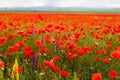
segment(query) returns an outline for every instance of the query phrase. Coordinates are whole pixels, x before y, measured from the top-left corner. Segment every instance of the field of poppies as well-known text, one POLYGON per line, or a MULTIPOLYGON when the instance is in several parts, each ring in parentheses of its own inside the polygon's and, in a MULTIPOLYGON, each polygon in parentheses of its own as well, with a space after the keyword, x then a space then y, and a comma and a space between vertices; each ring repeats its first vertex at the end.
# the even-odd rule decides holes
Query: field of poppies
POLYGON ((0 13, 0 80, 120 80, 120 15, 110 14, 60 14, 40 13, 0 13))

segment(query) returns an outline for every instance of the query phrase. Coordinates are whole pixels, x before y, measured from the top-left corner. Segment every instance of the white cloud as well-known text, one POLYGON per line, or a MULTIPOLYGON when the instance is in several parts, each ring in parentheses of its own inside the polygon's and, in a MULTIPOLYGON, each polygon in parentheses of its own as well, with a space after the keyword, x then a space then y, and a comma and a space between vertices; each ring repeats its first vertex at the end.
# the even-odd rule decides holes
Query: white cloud
POLYGON ((106 7, 109 8, 109 7, 114 8, 120 8, 120 4, 118 3, 109 3, 111 4, 106 4, 106 7))
POLYGON ((63 7, 86 7, 101 8, 101 7, 104 8, 105 7, 110 8, 115 7, 116 8, 120 8, 120 0, 98 0, 100 1, 96 0, 0 0, 0 7, 31 7, 44 6, 48 6, 63 7))
POLYGON ((61 0, 54 6, 61 7, 76 7, 83 6, 88 4, 88 1, 86 0, 61 0))
POLYGON ((0 0, 0 7, 29 7, 40 6, 44 6, 45 2, 44 4, 44 0, 0 0))

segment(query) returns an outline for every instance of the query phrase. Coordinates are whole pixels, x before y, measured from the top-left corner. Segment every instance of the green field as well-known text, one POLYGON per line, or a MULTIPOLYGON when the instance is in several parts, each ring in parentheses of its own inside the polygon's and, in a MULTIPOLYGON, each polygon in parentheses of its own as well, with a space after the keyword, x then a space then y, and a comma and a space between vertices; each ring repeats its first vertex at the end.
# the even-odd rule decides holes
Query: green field
POLYGON ((100 14, 98 13, 103 14, 101 13, 108 14, 120 14, 120 10, 116 10, 118 9, 114 10, 0 10, 0 12, 34 12, 47 13, 85 13, 87 14, 91 13, 95 13, 100 14))

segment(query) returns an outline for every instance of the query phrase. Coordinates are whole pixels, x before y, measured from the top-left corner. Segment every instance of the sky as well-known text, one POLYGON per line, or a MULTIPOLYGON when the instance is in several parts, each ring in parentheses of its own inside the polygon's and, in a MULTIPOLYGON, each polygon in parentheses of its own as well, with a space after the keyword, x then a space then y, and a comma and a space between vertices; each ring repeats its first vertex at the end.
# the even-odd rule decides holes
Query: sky
POLYGON ((0 8, 9 7, 49 7, 47 6, 52 7, 82 7, 97 8, 120 8, 120 0, 0 0, 0 8))

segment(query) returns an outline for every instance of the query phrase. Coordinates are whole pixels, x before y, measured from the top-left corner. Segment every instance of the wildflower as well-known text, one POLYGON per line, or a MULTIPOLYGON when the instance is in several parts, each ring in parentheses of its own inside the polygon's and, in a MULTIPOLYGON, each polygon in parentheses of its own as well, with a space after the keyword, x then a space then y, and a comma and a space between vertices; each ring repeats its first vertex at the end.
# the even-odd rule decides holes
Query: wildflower
POLYGON ((100 55, 100 51, 96 51, 97 56, 99 53, 100 55))
POLYGON ((119 60, 120 58, 120 51, 119 50, 115 50, 111 52, 110 57, 116 60, 119 60))
POLYGON ((63 78, 66 78, 67 77, 69 73, 67 71, 63 70, 62 71, 61 69, 60 74, 63 78))
POLYGON ((77 51, 79 55, 83 55, 87 52, 83 49, 78 49, 77 51))
POLYGON ((109 58, 106 58, 102 61, 106 64, 108 64, 110 60, 109 58))
POLYGON ((111 42, 109 40, 107 43, 107 48, 110 49, 111 49, 111 42))
POLYGON ((4 37, 0 37, 0 46, 1 46, 6 43, 6 38, 4 37))
POLYGON ((33 59, 32 57, 33 61, 33 67, 36 71, 37 67, 37 57, 35 53, 33 53, 33 59))
POLYGON ((58 54, 58 50, 59 44, 58 46, 58 41, 56 40, 55 46, 55 50, 56 54, 58 54))
POLYGON ((82 74, 80 73, 78 73, 78 78, 81 78, 82 76, 82 74))
POLYGON ((4 62, 0 60, 0 68, 4 69, 4 62))
POLYGON ((12 34, 8 35, 8 40, 12 40, 11 39, 16 37, 16 35, 15 34, 12 34))
POLYGON ((41 40, 38 40, 35 42, 38 47, 43 47, 43 44, 41 40))
POLYGON ((45 39, 47 43, 51 43, 50 34, 47 34, 46 37, 46 39, 45 39))
POLYGON ((106 49, 103 49, 101 50, 102 54, 106 54, 106 49))
POLYGON ((117 74, 115 70, 111 70, 109 73, 109 77, 113 79, 116 78, 117 78, 117 74))
POLYGON ((98 57, 95 58, 96 61, 100 61, 100 58, 98 57))
POLYGON ((52 59, 54 62, 60 60, 60 57, 58 56, 53 57, 52 59))
POLYGON ((31 52, 32 50, 32 46, 26 46, 24 49, 25 52, 29 52, 27 51, 31 52))
POLYGON ((32 58, 33 57, 33 53, 28 51, 29 52, 25 52, 24 55, 25 58, 28 57, 32 58))
POLYGON ((101 73, 94 73, 92 76, 92 80, 102 80, 102 76, 101 73))
POLYGON ((95 46, 96 46, 100 45, 96 42, 94 42, 95 46))
POLYGON ((60 69, 60 67, 56 66, 55 65, 52 69, 55 73, 59 71, 60 69))
POLYGON ((14 74, 18 73, 19 75, 22 71, 22 66, 17 66, 19 67, 15 69, 14 74))

